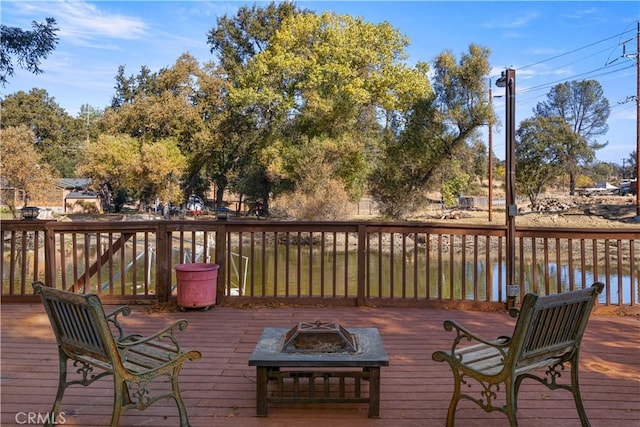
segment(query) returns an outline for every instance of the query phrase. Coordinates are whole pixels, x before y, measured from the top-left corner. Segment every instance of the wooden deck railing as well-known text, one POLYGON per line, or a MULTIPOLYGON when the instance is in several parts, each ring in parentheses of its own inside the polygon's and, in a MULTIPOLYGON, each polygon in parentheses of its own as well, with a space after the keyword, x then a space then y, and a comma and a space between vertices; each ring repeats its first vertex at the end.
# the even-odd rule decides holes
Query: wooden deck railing
MULTIPOLYGON (((392 222, 298 222, 181 220, 177 221, 81 222, 29 221, 3 221, 2 226, 2 301, 32 301, 31 281, 41 280, 63 289, 97 293, 106 299, 131 302, 144 300, 166 302, 176 293, 175 265, 188 262, 213 262, 221 265, 218 280, 218 301, 350 305, 422 305, 456 303, 500 305, 505 303, 507 294, 506 259, 506 227, 502 225, 474 225, 392 222)), ((640 228, 583 229, 519 227, 516 231, 515 272, 520 295, 530 292, 549 294, 590 286, 596 280, 606 284, 600 304, 628 306, 638 305, 638 281, 640 265, 640 228)))

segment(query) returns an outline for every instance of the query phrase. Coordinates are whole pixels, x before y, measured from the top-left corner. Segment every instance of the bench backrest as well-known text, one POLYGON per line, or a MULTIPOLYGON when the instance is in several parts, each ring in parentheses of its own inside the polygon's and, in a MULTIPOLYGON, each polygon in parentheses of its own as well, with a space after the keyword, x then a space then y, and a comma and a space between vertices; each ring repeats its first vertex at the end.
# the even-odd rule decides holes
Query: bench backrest
POLYGON ((72 358, 86 356, 107 363, 119 362, 119 356, 115 342, 100 300, 96 294, 83 295, 50 288, 39 282, 33 284, 35 294, 40 296, 54 332, 59 348, 72 358))
POLYGON ((578 350, 589 318, 598 296, 604 288, 604 284, 597 282, 589 288, 545 296, 540 296, 533 294, 527 294, 523 301, 512 339, 512 345, 510 349, 510 357, 514 357, 515 366, 527 366, 548 358, 561 357, 569 357, 574 351, 578 350))

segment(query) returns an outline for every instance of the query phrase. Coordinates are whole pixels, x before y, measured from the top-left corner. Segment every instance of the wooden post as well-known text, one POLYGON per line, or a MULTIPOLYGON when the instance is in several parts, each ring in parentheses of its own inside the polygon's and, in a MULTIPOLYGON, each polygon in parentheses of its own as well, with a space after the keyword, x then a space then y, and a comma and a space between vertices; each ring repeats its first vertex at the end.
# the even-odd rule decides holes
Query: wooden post
POLYGON ((226 277, 227 263, 227 253, 226 249, 227 233, 226 225, 225 221, 217 221, 216 235, 215 240, 215 263, 219 264, 217 283, 216 304, 220 304, 224 301, 227 281, 226 277))
POLYGON ((357 269, 357 293, 356 306, 365 306, 366 272, 366 255, 367 257, 366 242, 367 230, 364 224, 358 224, 358 230, 357 269))
POLYGON ((45 238, 44 236, 45 244, 45 275, 44 279, 47 286, 56 287, 56 263, 55 256, 56 252, 55 247, 55 232, 53 228, 54 222, 50 224, 48 222, 45 226, 45 238))
POLYGON ((168 302, 171 292, 171 280, 172 274, 171 267, 171 249, 169 232, 165 221, 159 221, 156 233, 156 257, 156 293, 158 302, 168 302))

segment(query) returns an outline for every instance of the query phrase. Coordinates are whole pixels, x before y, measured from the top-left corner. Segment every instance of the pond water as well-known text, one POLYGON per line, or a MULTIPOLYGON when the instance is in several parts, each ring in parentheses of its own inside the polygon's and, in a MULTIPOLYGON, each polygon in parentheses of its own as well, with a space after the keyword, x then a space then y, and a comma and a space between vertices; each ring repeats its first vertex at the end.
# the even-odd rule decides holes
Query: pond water
MULTIPOLYGON (((417 257, 418 263, 402 257, 371 253, 367 270, 368 297, 445 298, 475 300, 474 292, 479 300, 504 301, 506 294, 506 277, 506 266, 495 257, 490 257, 488 265, 484 254, 475 262, 467 256, 464 263, 460 255, 453 256, 453 265, 449 258, 440 261, 439 269, 436 260, 431 260, 428 267, 424 256, 417 257)), ((351 250, 346 258, 343 252, 334 256, 325 254, 323 265, 319 256, 311 257, 291 252, 286 256, 283 248, 279 248, 277 256, 274 249, 266 250, 264 255, 236 259, 232 264, 230 280, 235 288, 242 282, 244 290, 243 294, 261 296, 301 295, 306 296, 339 296, 354 297, 357 293, 357 253, 351 250)), ((604 268, 599 267, 597 277, 593 272, 593 268, 586 266, 584 271, 574 267, 573 274, 568 266, 549 262, 546 273, 544 266, 525 262, 523 271, 516 270, 516 278, 524 277, 524 292, 543 294, 570 290, 572 282, 575 288, 588 287, 598 280, 610 286, 600 297, 602 304, 608 300, 614 304, 629 304, 633 293, 636 301, 640 300, 637 278, 632 283, 630 271, 618 271, 616 264, 610 267, 609 283, 604 273, 604 268)))

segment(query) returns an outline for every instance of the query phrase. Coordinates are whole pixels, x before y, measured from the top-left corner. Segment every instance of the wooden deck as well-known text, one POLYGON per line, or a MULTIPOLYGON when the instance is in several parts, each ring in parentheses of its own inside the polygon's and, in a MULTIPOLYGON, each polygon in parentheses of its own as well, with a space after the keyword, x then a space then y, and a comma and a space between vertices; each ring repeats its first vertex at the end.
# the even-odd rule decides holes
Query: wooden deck
MULTIPOLYGON (((183 345, 203 351, 203 359, 186 363, 181 376, 181 387, 193 427, 312 426, 443 426, 452 389, 452 378, 447 365, 432 361, 431 352, 449 346, 452 336, 441 327, 444 319, 455 319, 488 338, 511 333, 514 322, 506 313, 410 308, 386 308, 268 307, 247 309, 226 307, 216 307, 208 311, 168 312, 153 311, 143 306, 137 306, 123 324, 138 332, 151 333, 175 318, 186 318, 190 325, 180 338, 183 345), (382 368, 380 419, 368 419, 366 404, 327 404, 271 405, 268 418, 256 418, 255 369, 247 366, 247 360, 263 329, 271 326, 294 327, 299 321, 335 321, 346 327, 378 327, 391 364, 382 368)), ((581 356, 581 381, 584 403, 593 426, 640 427, 640 318, 593 315, 586 331, 581 356)), ((1 426, 26 425, 26 413, 47 413, 54 399, 57 383, 57 353, 53 335, 40 304, 1 304, 1 426)), ((521 389, 518 413, 521 427, 580 426, 570 392, 561 390, 551 391, 536 383, 525 381, 521 389)), ((71 388, 63 400, 64 424, 87 427, 109 425, 113 389, 109 379, 103 379, 88 388, 79 386, 71 388)), ((121 418, 120 426, 178 426, 177 410, 173 402, 166 400, 145 411, 126 411, 121 418)), ((506 417, 498 413, 488 414, 463 401, 457 416, 458 426, 507 426, 506 417)))

